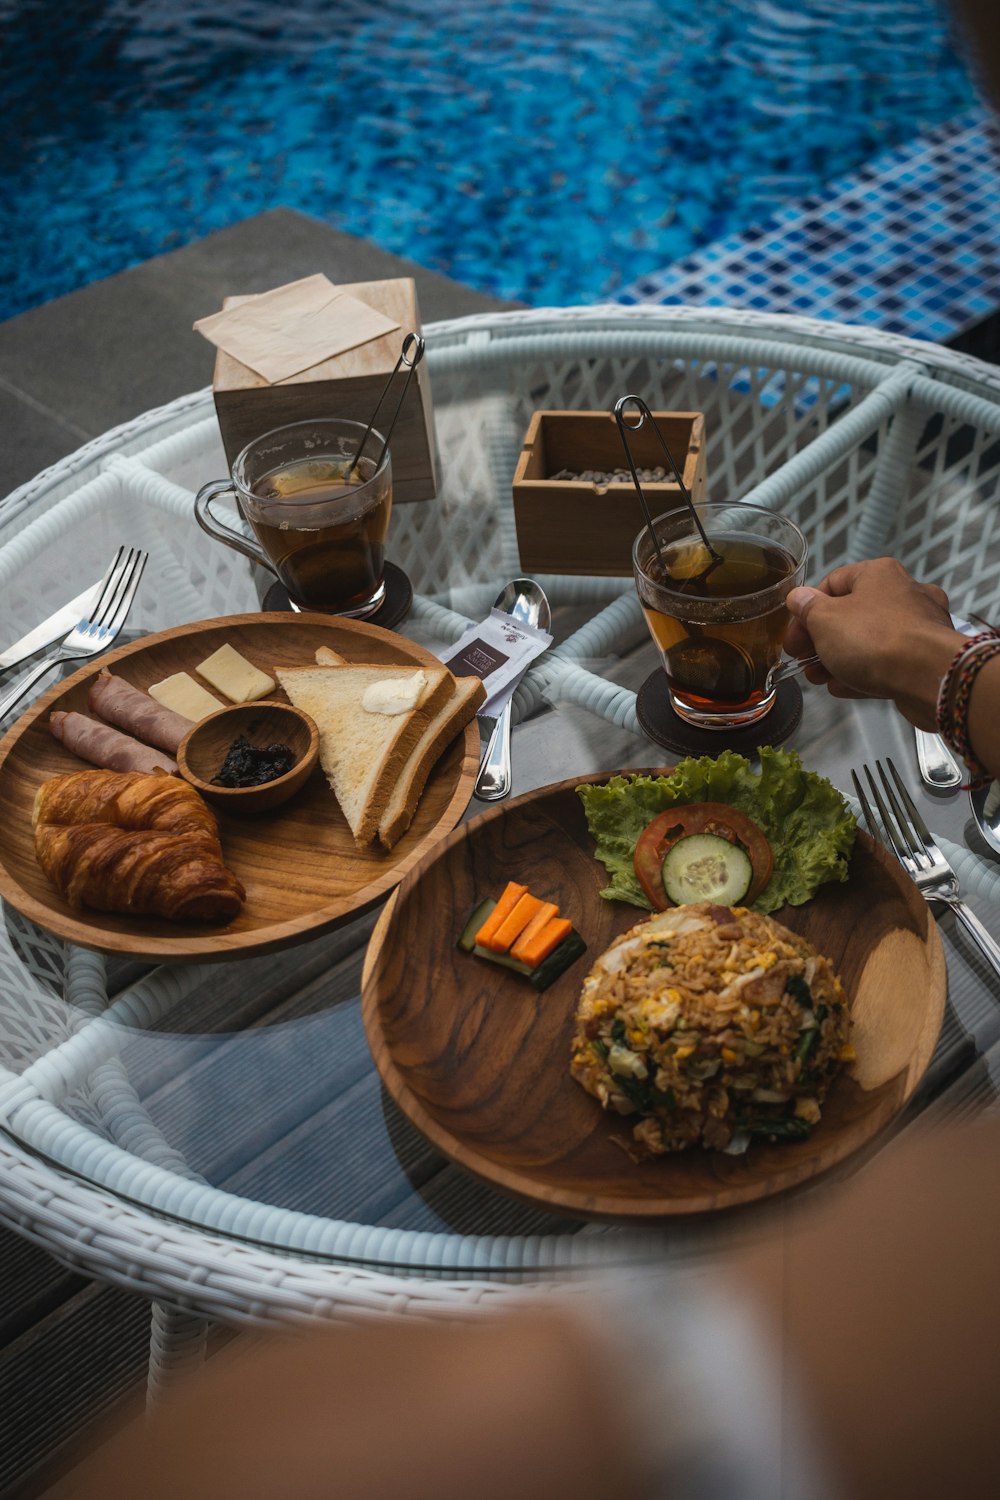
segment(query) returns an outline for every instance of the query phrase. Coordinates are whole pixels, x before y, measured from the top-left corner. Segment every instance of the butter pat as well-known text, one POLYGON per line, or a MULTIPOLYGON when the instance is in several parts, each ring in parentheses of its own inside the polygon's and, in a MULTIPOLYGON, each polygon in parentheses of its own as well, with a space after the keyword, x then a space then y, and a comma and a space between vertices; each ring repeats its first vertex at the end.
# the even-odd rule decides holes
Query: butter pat
POLYGON ((427 675, 421 668, 405 677, 385 679, 371 683, 362 695, 361 707, 368 712, 394 716, 410 712, 416 708, 424 695, 427 685, 427 675))
POLYGON ((155 700, 193 722, 198 722, 225 706, 185 672, 180 672, 150 686, 149 693, 155 700))
POLYGON ((275 682, 243 657, 228 642, 196 667, 196 671, 215 688, 234 703, 247 703, 260 699, 275 689, 275 682))

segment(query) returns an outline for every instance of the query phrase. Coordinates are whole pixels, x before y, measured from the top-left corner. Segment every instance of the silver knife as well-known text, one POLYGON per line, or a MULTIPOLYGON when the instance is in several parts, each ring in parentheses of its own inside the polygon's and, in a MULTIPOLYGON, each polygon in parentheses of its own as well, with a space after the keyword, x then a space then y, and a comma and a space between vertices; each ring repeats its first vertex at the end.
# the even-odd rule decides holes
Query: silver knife
POLYGON ((98 585, 96 583, 62 607, 0 654, 0 671, 5 671, 18 666, 39 651, 64 637, 88 611, 98 585))

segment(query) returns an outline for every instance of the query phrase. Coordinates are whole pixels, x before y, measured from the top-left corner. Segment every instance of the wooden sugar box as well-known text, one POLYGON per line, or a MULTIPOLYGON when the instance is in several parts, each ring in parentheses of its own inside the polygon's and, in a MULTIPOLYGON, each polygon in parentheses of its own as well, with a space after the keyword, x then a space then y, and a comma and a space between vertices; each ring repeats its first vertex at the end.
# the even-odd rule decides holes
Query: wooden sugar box
MULTIPOLYGON (((414 280, 406 278, 341 285, 344 291, 384 313, 400 326, 396 330, 274 384, 220 349, 216 356, 213 393, 224 449, 230 466, 245 445, 269 430, 292 423, 323 417, 340 417, 368 423, 398 357, 406 333, 421 331, 414 280)), ((425 355, 413 375, 391 439, 394 504, 434 499, 437 489, 437 470, 430 382, 425 355)), ((398 402, 400 385, 394 383, 379 414, 377 428, 383 432, 398 402)), ((226 298, 226 307, 248 300, 245 296, 226 298)), ((404 365, 395 379, 401 383, 407 374, 404 365)))
MULTIPOLYGON (((525 572, 611 576, 628 576, 632 574, 631 548, 644 520, 641 504, 630 475, 626 483, 600 483, 579 478, 556 479, 551 476, 567 469, 577 476, 585 471, 610 472, 627 467, 627 459, 613 413, 602 411, 535 411, 529 425, 513 479, 513 499, 520 563, 525 572)), ((705 499, 706 474, 703 413, 695 412, 656 412, 652 413, 695 502, 705 499)), ((649 423, 629 438, 637 469, 671 468, 649 423)), ((653 518, 684 503, 679 485, 673 480, 642 484, 653 518)))

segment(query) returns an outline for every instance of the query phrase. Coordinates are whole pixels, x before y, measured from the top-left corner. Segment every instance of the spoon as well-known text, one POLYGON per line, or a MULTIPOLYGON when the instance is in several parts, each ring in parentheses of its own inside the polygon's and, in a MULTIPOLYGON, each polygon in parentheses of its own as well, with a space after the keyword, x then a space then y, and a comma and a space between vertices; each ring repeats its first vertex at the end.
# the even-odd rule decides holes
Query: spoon
POLYGON ((925 784, 934 789, 945 789, 959 786, 963 779, 963 773, 941 738, 937 735, 915 728, 916 750, 921 777, 925 784))
POLYGON ((974 819, 984 839, 994 853, 1000 856, 1000 782, 995 781, 970 792, 970 803, 974 819))
MULTIPOLYGON (((511 786, 511 757, 510 752, 511 700, 501 710, 492 734, 474 791, 474 796, 479 800, 489 802, 501 800, 510 794, 511 786)), ((551 610, 545 593, 535 580, 519 578, 508 583, 496 598, 494 607, 513 616, 518 621, 546 631, 551 623, 551 610)))

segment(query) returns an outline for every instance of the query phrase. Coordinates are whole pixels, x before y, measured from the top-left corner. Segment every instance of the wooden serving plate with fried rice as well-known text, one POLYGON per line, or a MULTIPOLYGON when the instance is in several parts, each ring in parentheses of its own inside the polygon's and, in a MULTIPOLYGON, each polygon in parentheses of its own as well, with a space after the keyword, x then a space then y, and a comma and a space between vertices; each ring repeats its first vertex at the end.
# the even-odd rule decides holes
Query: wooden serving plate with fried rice
POLYGON ((435 1147, 481 1180, 550 1211, 599 1219, 648 1221, 746 1204, 805 1183, 857 1153, 887 1127, 911 1097, 930 1060, 941 1028, 947 992, 942 942, 929 907, 895 860, 859 831, 848 882, 824 886, 810 903, 773 914, 832 960, 850 999, 856 1060, 835 1080, 810 1138, 780 1143, 754 1142, 741 1157, 697 1149, 636 1162, 623 1147, 630 1142, 629 1122, 604 1112, 569 1075, 574 1010, 590 962, 643 914, 636 908, 600 898, 606 875, 594 857, 577 785, 608 779, 604 773, 543 788, 499 806, 456 829, 405 877, 380 919, 369 948, 363 978, 363 1013, 373 1054, 387 1089, 411 1122, 435 1147), (511 878, 558 905, 588 943, 588 953, 540 995, 523 978, 457 950, 456 939, 476 902, 501 890, 511 878))

